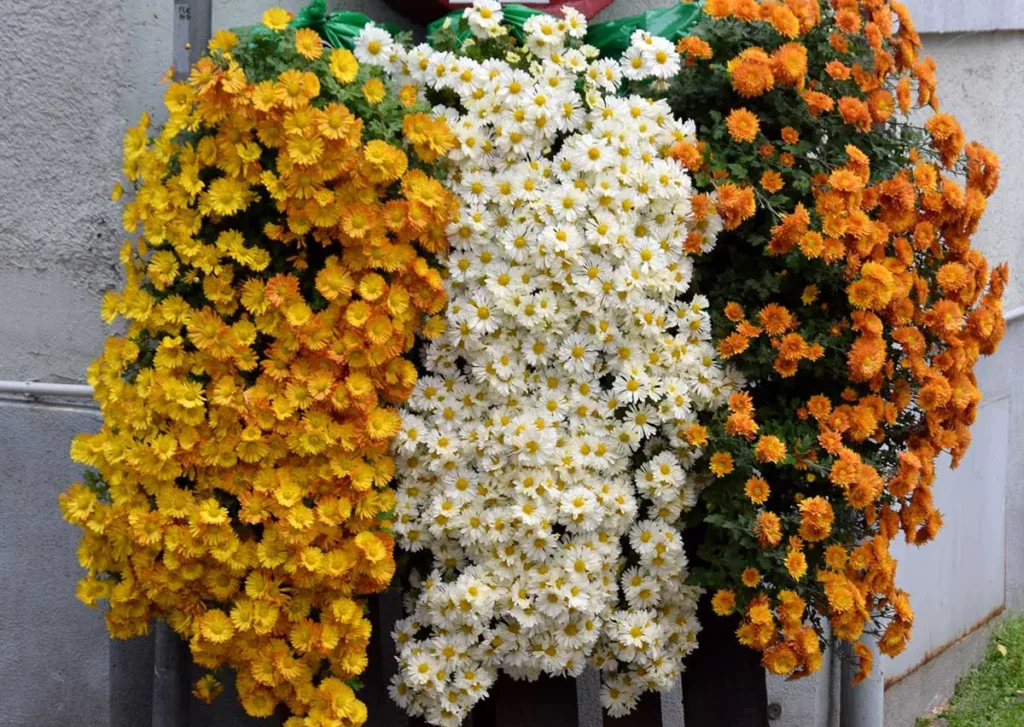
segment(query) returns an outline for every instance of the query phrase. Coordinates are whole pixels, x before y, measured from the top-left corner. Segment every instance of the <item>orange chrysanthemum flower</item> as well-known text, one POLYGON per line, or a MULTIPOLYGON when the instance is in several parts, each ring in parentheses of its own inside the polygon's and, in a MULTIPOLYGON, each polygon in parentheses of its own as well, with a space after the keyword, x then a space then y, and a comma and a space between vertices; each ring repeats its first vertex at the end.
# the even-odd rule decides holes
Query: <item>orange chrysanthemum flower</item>
POLYGON ((707 42, 700 38, 695 36, 686 36, 678 41, 676 48, 679 53, 687 57, 687 63, 691 64, 696 60, 710 60, 713 56, 713 52, 711 47, 707 42))
POLYGON ((710 462, 710 470, 716 477, 721 478, 726 476, 734 471, 734 461, 732 455, 727 452, 719 452, 712 455, 710 462))
POLYGON ((782 440, 772 434, 760 437, 755 447, 755 457, 759 462, 777 464, 785 459, 787 451, 786 446, 782 440))
POLYGON ((850 67, 838 60, 833 60, 826 64, 825 69, 826 73, 833 79, 843 81, 848 80, 851 76, 851 71, 850 67))
POLYGON ((690 424, 684 431, 684 437, 689 444, 696 447, 702 447, 708 442, 708 433, 706 428, 698 424, 690 424))
POLYGON ((785 563, 786 568, 792 578, 798 581, 802 579, 806 574, 808 566, 806 557, 804 553, 797 550, 791 549, 786 556, 785 563))
POLYGON ((297 52, 308 60, 315 60, 320 58, 323 54, 323 45, 320 37, 315 31, 308 28, 303 28, 296 31, 295 42, 295 47, 297 52))
POLYGON ((732 183, 725 183, 717 186, 718 202, 718 211, 726 231, 735 229, 746 220, 752 217, 756 211, 755 197, 752 189, 748 187, 740 187, 732 183))
POLYGON ((731 413, 742 413, 753 417, 754 411, 753 401, 749 392, 743 391, 739 391, 730 395, 728 403, 728 408, 731 413))
POLYGON ((773 194, 781 190, 784 186, 784 182, 782 176, 779 172, 772 170, 767 170, 762 175, 760 179, 760 185, 768 193, 773 194))
POLYGON ((728 359, 738 355, 746 351, 749 347, 750 339, 739 332, 734 332, 719 342, 718 347, 718 351, 721 358, 728 359))
POLYGON ((712 609, 718 616, 728 616, 734 612, 736 605, 735 593, 727 589, 720 589, 714 595, 711 603, 712 609))
POLYGON ((750 415, 744 412, 730 414, 726 422, 725 431, 731 436, 741 436, 748 439, 752 439, 760 428, 750 415))
POLYGON ((768 482, 762 478, 758 477, 751 477, 746 481, 744 490, 746 495, 754 504, 761 505, 766 502, 770 494, 770 488, 768 482))
POLYGON ((777 545, 781 542, 782 536, 781 522, 778 516, 771 512, 760 512, 755 521, 754 533, 761 544, 765 547, 773 547, 777 545))
POLYGON ((758 586, 761 580, 761 574, 759 570, 752 567, 748 567, 741 573, 741 581, 743 585, 749 588, 754 588, 758 586))
POLYGON ((746 143, 753 142, 757 137, 759 133, 760 127, 757 116, 745 108, 739 108, 731 111, 726 118, 726 123, 729 134, 735 141, 746 143))
POLYGON ((873 121, 870 110, 865 102, 857 98, 846 96, 839 99, 838 106, 839 113, 845 123, 855 127, 858 131, 865 132, 870 131, 873 121))
POLYGON ((801 33, 801 25, 799 20, 795 14, 785 5, 778 3, 772 3, 761 6, 769 11, 768 20, 778 33, 788 38, 795 38, 801 33))
POLYGON ((745 50, 727 64, 733 87, 742 97, 751 98, 763 95, 774 88, 775 82, 771 59, 762 48, 750 48, 745 50))
POLYGON ((835 102, 832 98, 825 94, 817 91, 806 91, 802 97, 806 104, 809 112, 813 117, 818 117, 825 113, 832 111, 835 106, 835 102))
POLYGON ((776 336, 781 335, 793 328, 796 324, 796 319, 787 308, 777 304, 772 303, 765 306, 758 314, 758 318, 766 333, 772 336, 776 336))
POLYGON ((956 162, 963 150, 965 139, 964 134, 959 124, 951 114, 936 114, 926 121, 925 128, 931 136, 933 145, 940 154, 944 166, 951 168, 956 162))
POLYGON ((805 84, 808 67, 808 52, 806 47, 800 43, 792 42, 783 45, 774 51, 771 57, 771 66, 774 80, 783 85, 796 87, 801 90, 805 84))
POLYGON ((800 537, 809 542, 818 542, 830 536, 834 516, 832 507, 828 500, 822 497, 811 497, 802 501, 799 506, 801 516, 800 537))

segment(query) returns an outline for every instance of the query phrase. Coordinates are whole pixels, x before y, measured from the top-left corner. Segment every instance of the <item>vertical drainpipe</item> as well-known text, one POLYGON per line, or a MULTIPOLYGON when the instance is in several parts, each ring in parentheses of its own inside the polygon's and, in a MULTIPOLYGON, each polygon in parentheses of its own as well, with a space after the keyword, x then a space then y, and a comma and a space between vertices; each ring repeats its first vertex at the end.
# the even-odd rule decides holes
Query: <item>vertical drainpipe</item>
POLYGON ((188 76, 190 67, 201 57, 211 36, 212 12, 212 0, 173 0, 173 12, 172 19, 173 25, 172 62, 175 68, 175 78, 180 81, 188 76))
POLYGON ((859 642, 870 649, 874 657, 872 674, 857 686, 850 684, 857 671, 857 661, 849 644, 844 644, 841 672, 840 727, 883 727, 884 717, 884 680, 881 657, 874 637, 864 634, 859 642))

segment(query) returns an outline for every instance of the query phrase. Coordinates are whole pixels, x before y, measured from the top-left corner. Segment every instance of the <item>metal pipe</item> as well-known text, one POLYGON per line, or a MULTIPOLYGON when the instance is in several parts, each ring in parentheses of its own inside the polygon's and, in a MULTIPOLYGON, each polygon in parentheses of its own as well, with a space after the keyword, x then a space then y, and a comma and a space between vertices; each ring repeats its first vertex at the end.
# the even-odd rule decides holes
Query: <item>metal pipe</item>
MULTIPOLYGON (((94 392, 92 386, 77 384, 65 384, 29 381, 0 380, 0 394, 16 394, 39 397, 80 398, 92 398, 94 392)), ((1020 306, 1005 313, 1004 317, 1009 324, 1024 317, 1024 306, 1020 306)))
POLYGON ((878 650, 876 640, 873 636, 866 634, 859 641, 873 653, 873 668, 869 677, 855 687, 851 682, 857 671, 857 663, 851 646, 845 643, 841 673, 840 717, 840 727, 882 727, 884 722, 884 702, 885 694, 881 655, 878 650))
POLYGON ((93 387, 87 385, 51 383, 28 381, 23 382, 13 381, 0 381, 0 394, 17 394, 29 396, 68 398, 93 398, 93 387))
POLYGON ((211 0, 173 0, 173 27, 172 58, 176 79, 181 80, 188 77, 190 69, 202 56, 206 49, 211 36, 212 4, 211 0))

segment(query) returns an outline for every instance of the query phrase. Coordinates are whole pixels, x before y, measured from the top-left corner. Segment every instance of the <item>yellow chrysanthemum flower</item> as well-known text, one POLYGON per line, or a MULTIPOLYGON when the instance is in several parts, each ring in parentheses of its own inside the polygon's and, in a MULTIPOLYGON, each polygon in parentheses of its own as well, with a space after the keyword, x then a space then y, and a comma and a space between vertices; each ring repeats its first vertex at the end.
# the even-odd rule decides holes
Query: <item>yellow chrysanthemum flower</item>
POLYGON ((383 83, 380 79, 372 78, 367 81, 362 88, 362 93, 367 102, 375 105, 380 103, 385 98, 385 88, 383 83))
POLYGON ((293 18, 291 13, 281 8, 270 8, 263 13, 262 20, 262 24, 269 29, 277 32, 285 30, 293 18))
POLYGON ((357 60, 352 52, 346 49, 335 49, 331 51, 330 60, 330 67, 332 75, 339 83, 346 84, 351 83, 357 76, 359 69, 359 65, 357 60))
MULTIPOLYGON (((431 174, 437 157, 420 157, 413 171, 408 156, 418 148, 397 131, 384 139, 363 141, 363 102, 338 93, 337 81, 351 83, 360 70, 351 52, 333 51, 328 64, 305 61, 265 78, 255 39, 220 32, 185 83, 171 84, 165 96, 168 125, 151 131, 148 115, 124 136, 124 173, 135 193, 123 201, 123 223, 131 236, 118 253, 127 278, 123 291, 106 293, 100 310, 105 321, 126 318, 127 335, 111 337, 88 373, 104 418, 101 430, 75 438, 71 457, 95 471, 60 497, 62 515, 84 531, 78 559, 87 571, 76 593, 90 607, 105 599, 109 633, 125 638, 145 633, 154 618, 165 620, 190 643, 197 665, 233 668, 242 705, 253 716, 267 716, 283 702, 293 714, 307 714, 329 696, 333 702, 324 719, 361 723, 367 710, 344 683, 365 668, 369 628, 360 598, 387 586, 395 570, 387 513, 395 508, 394 463, 387 453, 401 422, 395 409, 383 404, 406 400, 417 380, 416 367, 405 358, 424 320, 435 330, 446 300, 441 276, 431 263, 446 244, 445 232, 457 202, 431 174), (327 662, 334 675, 311 689, 308 678, 327 662)), ((428 110, 393 103, 374 110, 396 131, 408 115, 428 110)), ((323 54, 315 32, 298 30, 295 49, 311 61, 323 54)), ((292 16, 279 8, 264 14, 264 26, 284 32, 292 16)), ((212 700, 223 688, 210 676, 195 683, 196 698, 212 700)), ((368 88, 379 105, 390 87, 379 77, 368 88)), ((431 121, 425 134, 445 134, 447 124, 431 121)), ((119 183, 110 195, 116 201, 125 194, 119 183)))
POLYGON ((320 58, 323 54, 323 46, 320 36, 313 30, 307 28, 303 28, 296 31, 295 44, 298 53, 309 60, 315 60, 320 58))

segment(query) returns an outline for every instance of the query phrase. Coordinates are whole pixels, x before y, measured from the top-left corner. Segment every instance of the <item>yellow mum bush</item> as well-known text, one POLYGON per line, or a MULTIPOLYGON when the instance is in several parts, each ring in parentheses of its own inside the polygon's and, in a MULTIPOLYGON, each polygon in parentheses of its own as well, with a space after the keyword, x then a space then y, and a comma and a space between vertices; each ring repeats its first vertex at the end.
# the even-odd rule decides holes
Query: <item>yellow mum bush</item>
MULTIPOLYGON (((186 83, 171 83, 165 98, 169 118, 161 130, 150 129, 148 117, 125 135, 124 172, 135 192, 124 203, 124 228, 135 235, 121 250, 127 285, 103 300, 104 319, 126 318, 126 333, 112 336, 87 374, 105 418, 100 432, 76 437, 71 456, 92 470, 60 498, 64 518, 84 529, 78 556, 87 573, 77 592, 86 604, 107 600, 106 621, 113 637, 142 635, 158 617, 188 640, 195 662, 212 670, 226 665, 236 670, 239 695, 248 714, 265 717, 286 704, 291 725, 360 725, 367 715, 350 681, 364 670, 370 629, 360 597, 386 588, 395 569, 388 517, 394 503, 390 444, 401 422, 393 406, 407 398, 418 376, 406 355, 425 324, 427 336, 439 331, 445 299, 442 277, 430 260, 446 246, 445 227, 457 204, 436 178, 433 164, 454 144, 450 130, 377 68, 361 67, 349 50, 323 48, 311 30, 292 31, 276 11, 262 27, 242 34, 220 31, 186 83)), ((196 696, 213 699, 221 685, 210 675, 196 683, 196 696)))

